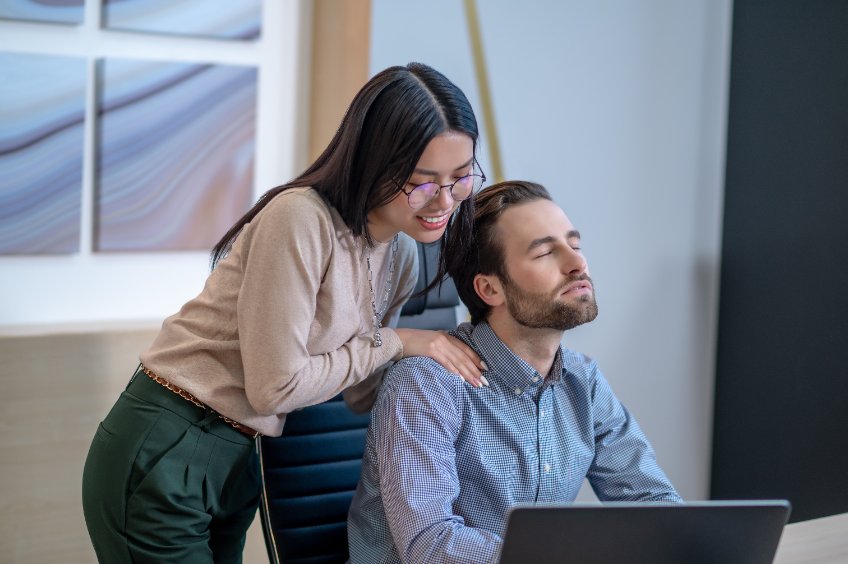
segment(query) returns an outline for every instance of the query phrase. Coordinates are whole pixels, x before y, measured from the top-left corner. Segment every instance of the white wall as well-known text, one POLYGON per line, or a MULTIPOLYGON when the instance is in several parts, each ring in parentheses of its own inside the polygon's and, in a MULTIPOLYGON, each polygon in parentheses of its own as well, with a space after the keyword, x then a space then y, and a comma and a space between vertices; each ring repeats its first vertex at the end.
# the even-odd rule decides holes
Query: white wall
MULTIPOLYGON (((595 357, 619 396, 639 420, 657 450, 659 461, 684 497, 697 500, 708 496, 715 344, 731 11, 731 0, 607 0, 602 2, 482 0, 477 2, 506 179, 536 180, 547 186, 581 232, 598 295, 600 315, 596 321, 566 334, 566 345, 595 357)), ((455 0, 373 0, 371 71, 416 60, 432 65, 463 88, 483 122, 462 2, 455 0)), ((485 147, 480 160, 484 169, 492 173, 485 147)))
MULTIPOLYGON (((255 187, 256 196, 296 175, 305 162, 306 147, 305 100, 311 7, 305 0, 264 0, 262 38, 254 42, 224 41, 170 37, 108 31, 99 28, 99 1, 87 0, 85 25, 76 27, 6 21, 0 20, 0 50, 7 52, 58 54, 87 58, 92 77, 95 59, 104 56, 169 61, 206 62, 257 66, 259 70, 255 187)), ((89 90, 85 145, 86 159, 83 174, 83 197, 81 253, 63 256, 0 257, 0 333, 30 332, 43 324, 70 325, 132 320, 157 324, 200 291, 209 270, 208 252, 156 253, 92 253, 91 236, 93 190, 91 158, 93 147, 93 92, 89 90)))

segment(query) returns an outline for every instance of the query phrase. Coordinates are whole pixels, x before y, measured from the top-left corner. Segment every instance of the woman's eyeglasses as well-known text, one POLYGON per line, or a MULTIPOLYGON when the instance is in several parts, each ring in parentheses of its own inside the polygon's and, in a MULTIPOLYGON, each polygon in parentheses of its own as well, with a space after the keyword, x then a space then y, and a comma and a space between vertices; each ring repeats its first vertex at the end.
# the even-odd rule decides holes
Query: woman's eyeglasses
MULTIPOLYGON (((399 187, 400 191, 407 195, 409 206, 416 211, 426 206, 440 194, 442 189, 449 189, 453 201, 462 201, 470 197, 473 193, 481 188, 486 179, 486 176, 474 161, 480 174, 474 173, 459 178, 450 184, 442 185, 432 182, 416 185, 409 191, 406 191, 403 186, 399 187)), ((408 181, 406 185, 412 185, 408 181)))

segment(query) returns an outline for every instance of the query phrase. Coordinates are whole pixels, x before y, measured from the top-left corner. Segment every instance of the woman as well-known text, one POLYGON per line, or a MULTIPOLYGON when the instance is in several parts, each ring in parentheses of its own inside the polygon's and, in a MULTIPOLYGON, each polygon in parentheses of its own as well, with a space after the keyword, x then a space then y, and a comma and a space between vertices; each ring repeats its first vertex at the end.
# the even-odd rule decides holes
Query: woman
POLYGON ((255 513, 259 495, 254 436, 280 436, 287 412, 328 399, 345 389, 348 403, 368 409, 383 368, 404 356, 428 355, 475 386, 481 385, 481 361, 468 346, 440 332, 384 327, 395 322, 417 279, 415 241, 432 242, 444 236, 463 237, 472 216, 470 195, 484 180, 474 157, 478 132, 473 110, 461 90, 434 69, 414 63, 387 69, 370 80, 355 97, 332 141, 317 161, 295 180, 267 192, 223 237, 212 252, 213 269, 201 293, 166 321, 151 347, 140 355, 141 365, 95 435, 83 474, 83 501, 86 523, 100 562, 240 562, 247 528, 255 513))

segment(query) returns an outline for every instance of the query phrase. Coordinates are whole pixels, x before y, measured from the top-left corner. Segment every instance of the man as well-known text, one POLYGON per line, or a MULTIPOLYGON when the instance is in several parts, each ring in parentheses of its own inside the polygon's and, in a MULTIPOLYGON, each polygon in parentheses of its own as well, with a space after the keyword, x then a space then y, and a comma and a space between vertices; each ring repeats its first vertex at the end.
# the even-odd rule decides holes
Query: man
POLYGON ((476 389, 428 358, 407 358, 395 365, 384 382, 372 415, 360 483, 349 514, 350 562, 493 562, 499 555, 508 507, 520 503, 560 503, 573 501, 586 477, 600 500, 682 501, 658 465, 650 445, 634 419, 613 394, 594 361, 560 345, 566 330, 595 319, 598 309, 579 233, 541 185, 528 182, 503 182, 481 191, 476 197, 475 241, 450 241, 444 248, 448 271, 471 315, 471 324, 462 324, 452 333, 474 349, 485 363, 487 386, 476 389))

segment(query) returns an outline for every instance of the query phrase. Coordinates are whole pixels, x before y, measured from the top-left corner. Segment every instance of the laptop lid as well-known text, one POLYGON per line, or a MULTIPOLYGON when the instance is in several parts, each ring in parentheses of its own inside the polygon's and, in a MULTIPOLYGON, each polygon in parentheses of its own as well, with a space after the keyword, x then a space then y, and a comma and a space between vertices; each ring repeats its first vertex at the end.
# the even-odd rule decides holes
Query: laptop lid
POLYGON ((630 563, 679 564, 717 563, 724 564, 771 564, 790 511, 790 503, 784 500, 762 500, 758 501, 708 501, 679 504, 624 502, 537 506, 519 505, 512 508, 508 515, 500 564, 523 564, 529 562, 584 564, 630 563))

